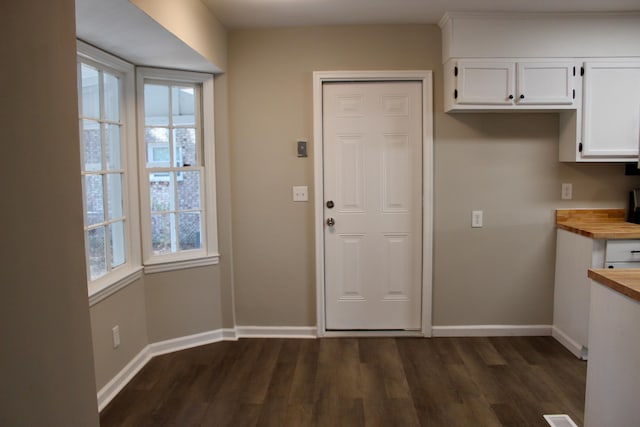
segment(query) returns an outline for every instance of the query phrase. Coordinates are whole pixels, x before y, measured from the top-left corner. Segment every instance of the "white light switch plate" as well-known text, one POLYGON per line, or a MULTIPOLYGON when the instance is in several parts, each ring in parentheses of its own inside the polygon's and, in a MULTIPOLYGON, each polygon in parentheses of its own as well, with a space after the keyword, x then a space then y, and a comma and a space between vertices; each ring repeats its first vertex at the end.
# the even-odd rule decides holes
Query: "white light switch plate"
POLYGON ((483 226, 483 211, 472 211, 472 225, 471 223, 472 228, 479 228, 483 226))
POLYGON ((306 186, 293 186, 292 189, 292 193, 293 201, 297 201, 301 202, 304 201, 308 201, 308 187, 306 186))
POLYGON ((570 183, 563 183, 562 185, 561 198, 564 200, 571 200, 572 198, 572 184, 570 183))

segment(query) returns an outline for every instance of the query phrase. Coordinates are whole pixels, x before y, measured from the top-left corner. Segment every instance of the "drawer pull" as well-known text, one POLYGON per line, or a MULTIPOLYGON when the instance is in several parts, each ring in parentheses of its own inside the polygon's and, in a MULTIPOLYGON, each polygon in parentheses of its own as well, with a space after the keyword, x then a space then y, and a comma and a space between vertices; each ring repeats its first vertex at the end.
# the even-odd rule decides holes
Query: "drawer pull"
POLYGON ((640 250, 631 250, 630 252, 631 254, 635 254, 640 253, 640 250))

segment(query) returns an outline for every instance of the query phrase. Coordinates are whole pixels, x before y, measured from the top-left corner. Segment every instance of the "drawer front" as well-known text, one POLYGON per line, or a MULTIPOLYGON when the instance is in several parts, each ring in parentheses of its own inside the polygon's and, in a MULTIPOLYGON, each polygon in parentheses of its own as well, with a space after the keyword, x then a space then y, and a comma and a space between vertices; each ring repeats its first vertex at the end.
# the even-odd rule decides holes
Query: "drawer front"
POLYGON ((625 262, 640 261, 640 240, 608 240, 606 245, 605 260, 607 262, 625 262))
POLYGON ((608 269, 636 269, 640 268, 640 262, 605 262, 605 263, 604 267, 608 269))

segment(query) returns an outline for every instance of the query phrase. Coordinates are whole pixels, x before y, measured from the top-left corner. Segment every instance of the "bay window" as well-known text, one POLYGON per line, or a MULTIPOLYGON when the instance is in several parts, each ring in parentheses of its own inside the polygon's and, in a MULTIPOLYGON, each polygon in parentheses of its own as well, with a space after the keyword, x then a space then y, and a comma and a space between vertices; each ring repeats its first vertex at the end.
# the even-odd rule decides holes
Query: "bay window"
POLYGON ((84 218, 85 252, 90 305, 94 304, 140 277, 143 269, 148 273, 215 264, 219 261, 217 238, 213 117, 213 75, 200 73, 158 69, 138 68, 137 74, 134 66, 78 40, 78 95, 81 166, 84 218))
POLYGON ((134 79, 133 66, 79 41, 78 46, 78 93, 81 166, 84 214, 85 252, 90 300, 94 301, 116 285, 123 286, 135 278, 140 269, 138 218, 135 153, 129 146, 135 138, 135 116, 132 100, 134 79))
POLYGON ((215 208, 215 193, 213 121, 213 76, 199 73, 141 68, 138 72, 138 135, 140 159, 140 168, 143 250, 145 271, 154 272, 194 266, 216 264, 218 260, 215 208))

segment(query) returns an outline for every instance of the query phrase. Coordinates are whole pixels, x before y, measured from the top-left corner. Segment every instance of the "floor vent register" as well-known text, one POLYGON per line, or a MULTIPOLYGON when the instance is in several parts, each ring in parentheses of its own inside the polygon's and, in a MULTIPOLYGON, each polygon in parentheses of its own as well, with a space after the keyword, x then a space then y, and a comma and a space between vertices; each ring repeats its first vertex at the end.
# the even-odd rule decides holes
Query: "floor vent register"
POLYGON ((568 415, 564 414, 559 414, 557 415, 544 415, 545 419, 551 427, 578 427, 568 415))

